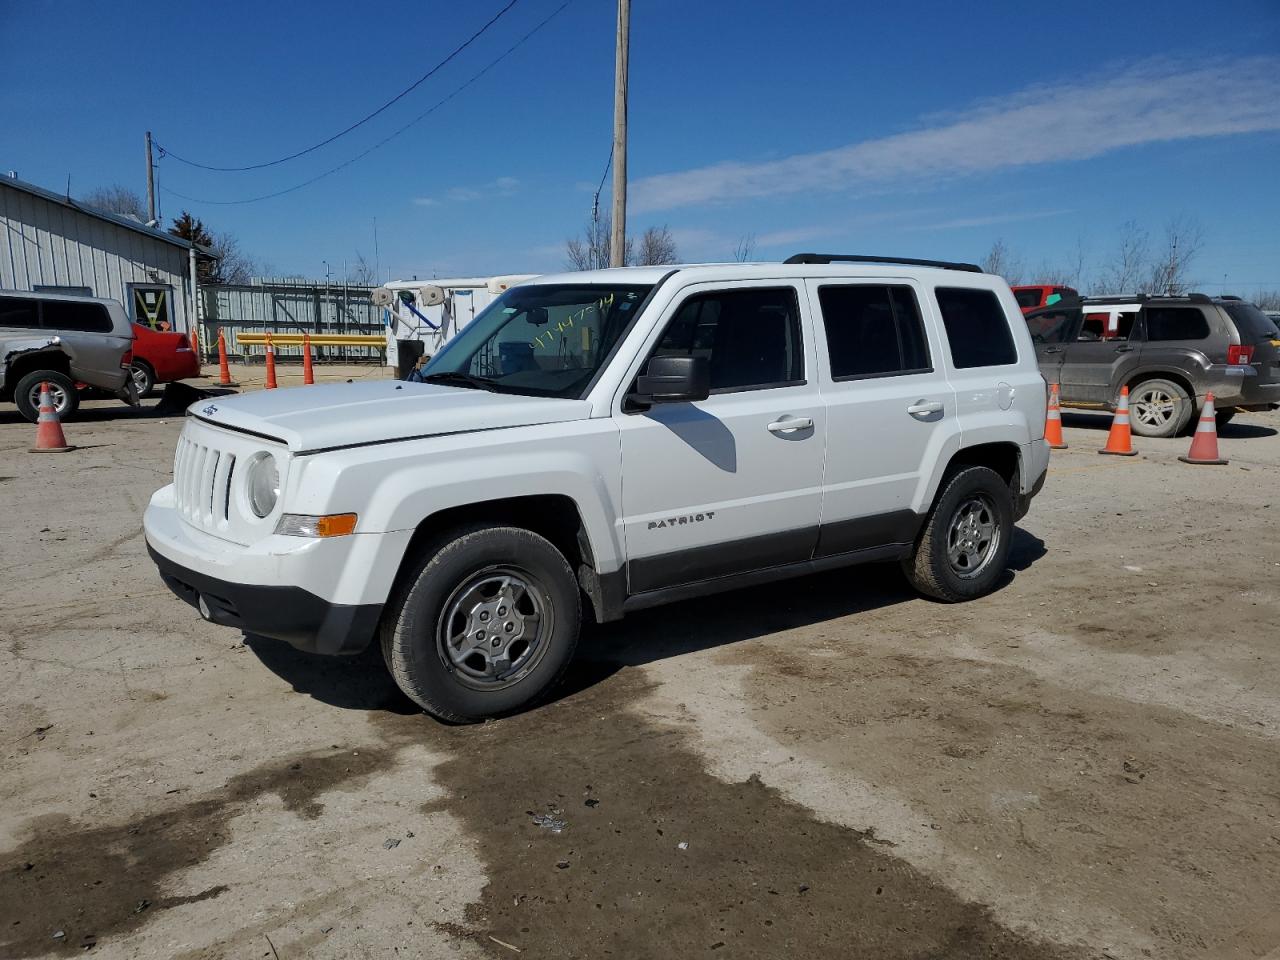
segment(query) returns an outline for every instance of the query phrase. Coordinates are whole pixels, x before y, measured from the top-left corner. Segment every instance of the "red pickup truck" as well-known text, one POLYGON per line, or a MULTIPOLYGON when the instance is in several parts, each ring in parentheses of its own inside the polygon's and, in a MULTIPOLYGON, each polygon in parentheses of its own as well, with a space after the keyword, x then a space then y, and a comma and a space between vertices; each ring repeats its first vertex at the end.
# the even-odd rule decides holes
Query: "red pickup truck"
POLYGON ((1024 315, 1035 309, 1056 303, 1061 299, 1068 298, 1076 298, 1080 295, 1075 289, 1067 286, 1051 284, 1041 285, 1017 285, 1011 287, 1016 300, 1024 315))

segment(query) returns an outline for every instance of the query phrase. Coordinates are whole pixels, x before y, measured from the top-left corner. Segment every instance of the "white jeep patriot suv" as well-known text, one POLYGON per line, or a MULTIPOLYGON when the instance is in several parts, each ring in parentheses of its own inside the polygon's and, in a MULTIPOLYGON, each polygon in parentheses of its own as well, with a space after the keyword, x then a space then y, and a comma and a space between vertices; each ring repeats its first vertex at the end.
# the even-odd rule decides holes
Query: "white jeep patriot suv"
POLYGON ((425 382, 374 381, 263 392, 193 405, 177 448, 173 483, 155 493, 145 514, 146 543, 167 585, 212 621, 326 654, 355 654, 377 636, 396 682, 429 713, 453 721, 473 721, 521 709, 549 691, 573 657, 584 609, 602 623, 655 604, 867 561, 897 560, 920 591, 947 602, 974 598, 992 589, 1004 572, 1012 529, 1044 482, 1049 453, 1043 437, 1046 391, 1023 317, 1006 282, 968 264, 804 254, 781 263, 625 268, 540 277, 508 290, 455 337, 425 368, 425 382))

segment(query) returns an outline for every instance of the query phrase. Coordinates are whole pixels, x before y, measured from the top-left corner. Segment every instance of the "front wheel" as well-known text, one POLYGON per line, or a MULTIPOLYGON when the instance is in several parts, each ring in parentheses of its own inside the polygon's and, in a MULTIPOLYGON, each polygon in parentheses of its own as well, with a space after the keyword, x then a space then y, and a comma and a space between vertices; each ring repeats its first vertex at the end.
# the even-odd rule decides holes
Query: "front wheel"
POLYGON ((468 723, 500 716, 532 705, 547 694, 565 672, 578 641, 581 615, 579 587, 564 556, 546 539, 524 528, 480 525, 459 531, 419 561, 415 574, 403 584, 383 619, 381 640, 385 661, 400 688, 427 712, 444 721, 468 723))
POLYGON ((63 373, 51 370, 37 370, 21 378, 15 388, 14 393, 15 402, 20 413, 30 422, 36 422, 38 418, 42 385, 47 382, 51 401, 60 420, 65 420, 74 415, 79 405, 79 394, 73 381, 63 373))
POLYGON ((991 591, 1005 570, 1014 523, 1012 496, 1009 486, 995 471, 983 466, 969 466, 961 469, 947 480, 917 542, 913 555, 902 562, 904 572, 915 588, 925 595, 947 602, 971 600, 991 591))

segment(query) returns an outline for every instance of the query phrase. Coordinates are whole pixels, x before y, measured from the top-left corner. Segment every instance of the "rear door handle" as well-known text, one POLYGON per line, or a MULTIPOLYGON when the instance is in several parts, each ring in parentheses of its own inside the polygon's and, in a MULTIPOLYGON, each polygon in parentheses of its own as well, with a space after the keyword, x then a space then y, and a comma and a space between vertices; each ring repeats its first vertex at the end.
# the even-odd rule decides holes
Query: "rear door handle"
POLYGON ((934 414, 941 413, 944 411, 944 404, 939 401, 927 401, 922 399, 907 407, 907 412, 912 416, 918 419, 924 419, 934 414))
POLYGON ((767 424, 767 429, 774 434, 784 433, 813 428, 813 418, 803 417, 782 416, 779 420, 767 424))

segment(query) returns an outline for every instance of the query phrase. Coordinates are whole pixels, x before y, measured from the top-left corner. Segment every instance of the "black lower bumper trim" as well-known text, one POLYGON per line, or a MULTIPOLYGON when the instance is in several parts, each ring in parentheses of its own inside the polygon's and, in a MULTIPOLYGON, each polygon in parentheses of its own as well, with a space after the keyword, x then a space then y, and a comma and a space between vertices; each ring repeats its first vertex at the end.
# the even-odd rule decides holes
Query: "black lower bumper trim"
POLYGON ((201 611, 211 622, 240 629, 248 633, 281 640, 300 650, 323 654, 356 654, 365 649, 375 634, 382 611, 381 604, 351 605, 334 604, 299 587, 233 583, 208 576, 181 566, 155 551, 148 542, 147 548, 165 584, 180 598, 198 609, 202 598, 207 612, 201 611))

